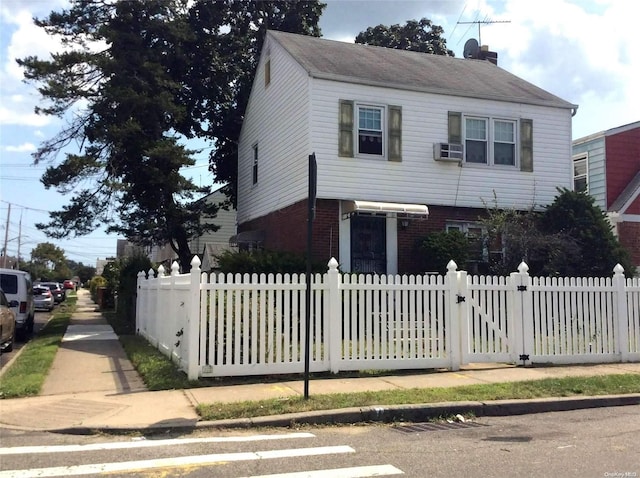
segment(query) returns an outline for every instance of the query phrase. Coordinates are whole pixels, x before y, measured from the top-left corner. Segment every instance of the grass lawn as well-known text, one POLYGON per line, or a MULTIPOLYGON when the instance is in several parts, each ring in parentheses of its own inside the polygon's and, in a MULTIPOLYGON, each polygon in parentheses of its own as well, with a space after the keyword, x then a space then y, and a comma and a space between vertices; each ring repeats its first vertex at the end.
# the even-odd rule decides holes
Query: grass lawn
MULTIPOLYGON (((230 403, 199 404, 197 411, 204 421, 233 418, 245 418, 277 414, 376 405, 393 405, 463 401, 479 401, 509 399, 518 399, 640 393, 640 374, 621 374, 590 377, 572 377, 519 382, 464 386, 447 388, 410 389, 355 393, 312 395, 307 401, 303 397, 230 403)), ((177 370, 171 361, 150 345, 143 337, 130 335, 119 337, 127 354, 150 390, 178 389, 239 384, 272 382, 302 379, 302 376, 282 376, 204 379, 189 381, 184 373, 177 370)), ((361 373, 339 374, 338 376, 372 376, 384 374, 369 371, 361 373)), ((327 373, 313 375, 318 378, 335 376, 327 373)), ((404 373, 396 370, 397 375, 404 373)))
POLYGON ((75 294, 70 294, 55 310, 52 317, 46 325, 24 345, 24 348, 10 367, 2 376, 0 383, 0 398, 13 398, 38 395, 54 359, 57 351, 72 315, 75 310, 77 297, 75 294))

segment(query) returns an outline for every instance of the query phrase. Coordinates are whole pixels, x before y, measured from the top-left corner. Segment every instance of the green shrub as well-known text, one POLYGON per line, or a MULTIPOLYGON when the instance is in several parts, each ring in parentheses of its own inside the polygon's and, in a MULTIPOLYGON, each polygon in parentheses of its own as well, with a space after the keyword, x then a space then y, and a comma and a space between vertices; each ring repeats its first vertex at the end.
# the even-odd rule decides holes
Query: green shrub
POLYGON ((459 269, 463 268, 468 260, 469 256, 469 241, 465 234, 457 230, 434 232, 419 240, 418 245, 419 256, 424 271, 446 273, 448 264, 450 260, 454 260, 457 264, 459 269))
POLYGON ((92 300, 97 303, 98 301, 98 289, 102 287, 107 287, 107 280, 103 276, 97 275, 99 276, 95 276, 91 279, 89 287, 92 300))
MULTIPOLYGON (((304 256, 292 253, 261 250, 262 251, 226 251, 217 256, 221 273, 304 273, 307 267, 306 260, 304 256)), ((326 265, 316 262, 312 264, 312 272, 322 272, 326 271, 326 265)))
POLYGON ((137 276, 140 271, 148 272, 153 267, 151 262, 146 256, 138 255, 123 260, 120 264, 117 291, 117 307, 116 314, 121 323, 125 324, 131 333, 135 333, 135 312, 136 304, 137 276))

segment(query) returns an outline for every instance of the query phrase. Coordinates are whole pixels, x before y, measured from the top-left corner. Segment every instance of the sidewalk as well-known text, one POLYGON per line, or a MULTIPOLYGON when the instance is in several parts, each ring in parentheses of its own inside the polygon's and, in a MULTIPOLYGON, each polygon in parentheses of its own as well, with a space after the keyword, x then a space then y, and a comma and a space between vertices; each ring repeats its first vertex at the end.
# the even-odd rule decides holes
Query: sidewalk
MULTIPOLYGON (((194 408, 201 403, 244 401, 304 395, 304 380, 272 383, 220 386, 216 387, 149 392, 126 356, 113 330, 99 313, 86 290, 79 290, 78 304, 39 397, 0 400, 0 426, 29 430, 64 431, 78 433, 100 430, 137 430, 171 428, 285 426, 291 423, 330 423, 389 419, 401 417, 406 420, 421 420, 449 413, 473 412, 477 415, 501 415, 631 404, 640 404, 640 394, 618 396, 479 402, 373 407, 315 412, 214 422, 200 422, 194 408)), ((432 372, 414 375, 356 378, 344 378, 311 380, 309 389, 310 395, 345 392, 374 391, 394 389, 448 387, 488 383, 499 383, 556 377, 635 373, 640 374, 640 363, 528 368, 497 364, 472 365, 456 372, 432 372)))

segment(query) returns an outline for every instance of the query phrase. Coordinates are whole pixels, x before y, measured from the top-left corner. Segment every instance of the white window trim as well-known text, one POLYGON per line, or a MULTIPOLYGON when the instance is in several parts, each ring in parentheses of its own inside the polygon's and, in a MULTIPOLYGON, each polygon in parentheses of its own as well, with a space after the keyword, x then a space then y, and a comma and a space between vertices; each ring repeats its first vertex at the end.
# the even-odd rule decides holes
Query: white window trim
POLYGON ((387 115, 388 113, 386 105, 383 105, 356 101, 354 104, 354 119, 353 123, 354 131, 353 137, 354 143, 354 157, 359 158, 386 160, 387 158, 387 147, 388 125, 387 115), (377 109, 381 111, 381 125, 382 147, 382 155, 362 153, 359 152, 359 133, 360 129, 359 124, 359 116, 360 108, 364 108, 377 109))
POLYGON ((471 119, 482 120, 486 122, 487 128, 487 163, 467 162, 467 153, 465 147, 464 158, 464 162, 466 166, 483 167, 492 167, 510 169, 518 169, 520 166, 520 151, 519 122, 517 119, 498 117, 485 116, 468 114, 462 114, 462 142, 465 146, 467 139, 466 124, 466 120, 471 119), (494 162, 495 150, 494 146, 496 142, 495 133, 495 122, 512 123, 514 128, 514 164, 510 165, 502 164, 497 164, 494 162))
POLYGON ((589 170, 588 153, 580 153, 572 157, 572 176, 573 190, 576 191, 575 182, 576 182, 576 178, 584 176, 586 183, 586 188, 584 191, 585 193, 589 193, 589 170), (585 161, 586 170, 585 174, 577 176, 575 174, 575 163, 579 161, 585 161))

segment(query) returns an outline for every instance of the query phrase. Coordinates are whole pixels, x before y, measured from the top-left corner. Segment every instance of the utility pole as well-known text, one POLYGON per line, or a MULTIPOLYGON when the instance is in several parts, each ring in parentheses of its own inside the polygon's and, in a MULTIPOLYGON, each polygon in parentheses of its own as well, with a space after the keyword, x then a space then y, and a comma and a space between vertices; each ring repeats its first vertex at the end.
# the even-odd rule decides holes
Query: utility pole
POLYGON ((457 22, 457 24, 477 24, 478 26, 478 41, 479 45, 482 45, 481 38, 481 24, 505 23, 511 23, 511 21, 502 21, 484 20, 480 21, 476 20, 477 21, 463 22, 457 22))
POLYGON ((4 246, 3 264, 2 267, 6 268, 7 266, 7 251, 8 241, 9 227, 10 221, 11 203, 8 203, 8 209, 6 225, 5 231, 4 246))
POLYGON ((16 269, 20 269, 20 256, 21 236, 21 232, 22 214, 22 210, 21 212, 19 224, 19 231, 17 241, 18 241, 17 254, 16 265, 16 269))

